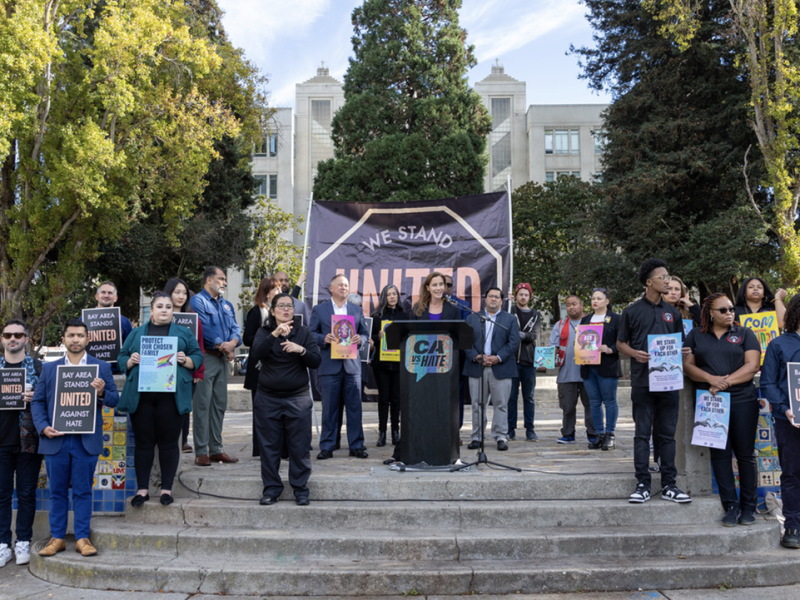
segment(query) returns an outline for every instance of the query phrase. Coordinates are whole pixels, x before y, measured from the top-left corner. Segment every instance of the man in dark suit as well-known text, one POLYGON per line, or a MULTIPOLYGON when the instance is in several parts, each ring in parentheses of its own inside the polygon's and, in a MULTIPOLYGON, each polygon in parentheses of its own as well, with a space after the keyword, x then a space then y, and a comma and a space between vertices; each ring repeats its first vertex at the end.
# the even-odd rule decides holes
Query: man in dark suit
POLYGON ((362 335, 365 339, 369 336, 361 307, 346 301, 349 291, 349 280, 340 273, 332 279, 329 288, 331 292, 331 300, 317 305, 313 309, 309 327, 321 350, 322 362, 318 370, 322 395, 322 429, 320 441, 320 452, 316 458, 321 460, 332 458, 336 442, 339 406, 342 401, 345 405, 347 425, 347 433, 350 455, 359 458, 368 458, 364 443, 360 389, 361 377, 361 364, 359 358, 351 359, 331 359, 331 344, 336 343, 337 338, 331 331, 331 316, 336 315, 349 315, 354 317, 356 334, 350 340, 359 347, 362 342, 362 335))
POLYGON ((40 436, 39 453, 44 455, 49 480, 50 496, 49 518, 51 531, 51 538, 47 545, 38 553, 42 556, 52 556, 66 548, 64 540, 68 522, 69 497, 68 492, 71 484, 73 492, 74 529, 76 541, 76 550, 85 556, 98 554, 89 539, 92 510, 92 490, 95 468, 103 446, 102 405, 113 407, 119 403, 119 396, 109 364, 90 356, 85 350, 88 340, 86 325, 81 320, 71 319, 64 326, 62 341, 67 350, 65 359, 45 364, 31 404, 31 409, 35 427, 40 436), (99 365, 98 377, 90 383, 96 389, 98 399, 95 420, 95 432, 91 434, 65 434, 54 429, 51 424, 55 401, 57 369, 58 365, 99 365))
POLYGON ((504 451, 508 449, 507 440, 508 423, 507 406, 513 378, 517 377, 516 353, 520 343, 519 326, 516 317, 500 309, 504 296, 499 288, 494 287, 488 289, 485 294, 485 309, 482 314, 486 319, 483 324, 477 314, 471 314, 466 321, 473 329, 473 347, 467 351, 463 372, 469 378, 470 394, 472 399, 473 441, 468 445, 468 449, 476 449, 480 447, 481 428, 484 427, 484 414, 490 393, 494 409, 492 428, 492 436, 497 443, 498 450, 504 451))

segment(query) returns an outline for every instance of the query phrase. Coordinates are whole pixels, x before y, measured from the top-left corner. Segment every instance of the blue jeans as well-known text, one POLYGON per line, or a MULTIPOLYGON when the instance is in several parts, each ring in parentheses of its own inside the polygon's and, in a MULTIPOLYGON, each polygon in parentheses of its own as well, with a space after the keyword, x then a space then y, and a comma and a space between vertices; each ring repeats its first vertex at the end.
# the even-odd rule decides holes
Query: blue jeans
POLYGON ((322 398, 322 429, 319 445, 321 450, 333 451, 336 443, 336 436, 339 429, 339 411, 340 403, 344 403, 346 413, 348 445, 351 451, 365 449, 362 421, 362 407, 360 387, 361 383, 360 376, 348 374, 343 367, 338 374, 332 375, 319 375, 322 398))
POLYGON ((92 512, 93 482, 98 456, 89 454, 82 443, 81 435, 71 434, 64 436, 62 447, 57 454, 45 456, 45 460, 50 488, 50 503, 49 518, 52 538, 64 539, 68 525, 69 497, 68 492, 71 484, 74 520, 74 531, 76 540, 89 537, 92 512))
POLYGON ((618 379, 614 377, 604 377, 599 375, 596 369, 589 368, 589 376, 584 379, 584 385, 589 397, 591 413, 595 431, 599 435, 605 433, 614 434, 618 415, 617 393, 618 379), (604 424, 603 405, 605 405, 605 428, 604 424))
POLYGON ((11 547, 12 496, 14 489, 14 476, 16 471, 16 488, 18 504, 16 526, 16 540, 26 542, 32 541, 32 530, 36 508, 36 492, 38 477, 42 459, 41 455, 21 452, 18 446, 0 447, 0 544, 4 543, 11 547))
POLYGON ((534 433, 534 427, 535 406, 534 397, 534 392, 536 384, 536 367, 532 366, 526 366, 517 364, 519 377, 512 379, 512 389, 509 397, 508 406, 508 435, 513 437, 517 423, 519 388, 521 383, 522 387, 523 409, 524 425, 527 433, 534 433))

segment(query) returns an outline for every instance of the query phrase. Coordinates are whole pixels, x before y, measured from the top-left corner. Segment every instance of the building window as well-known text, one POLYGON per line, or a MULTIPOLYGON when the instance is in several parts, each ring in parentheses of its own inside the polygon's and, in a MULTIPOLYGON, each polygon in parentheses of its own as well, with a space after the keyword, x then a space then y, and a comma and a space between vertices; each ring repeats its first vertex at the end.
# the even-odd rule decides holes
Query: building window
POLYGON ((331 137, 331 123, 332 117, 331 104, 331 100, 311 100, 311 150, 312 172, 312 181, 315 177, 317 172, 317 164, 322 161, 333 157, 333 143, 331 137))
POLYGON ((552 155, 554 152, 554 133, 552 129, 545 129, 545 155, 552 155))
POLYGON ((269 192, 269 199, 277 199, 278 193, 278 178, 277 174, 269 174, 269 184, 268 188, 269 192))
POLYGON ((569 130, 565 129, 558 129, 554 131, 555 139, 555 154, 562 155, 569 154, 569 130))
POLYGON ((255 175, 254 178, 256 180, 255 195, 260 196, 267 196, 267 177, 264 175, 255 175))
POLYGON ((573 155, 579 154, 580 146, 579 138, 580 140, 579 130, 575 129, 570 130, 570 154, 575 154, 573 155))
POLYGON ((506 185, 511 172, 511 98, 491 98, 492 131, 490 138, 492 173, 492 189, 496 191, 504 189, 506 185))
POLYGON ((596 155, 601 155, 604 151, 606 140, 602 130, 597 129, 592 132, 594 140, 594 147, 596 155))
POLYGON ((555 180, 555 172, 553 171, 546 171, 545 176, 545 182, 554 182, 555 180))
POLYGON ((276 157, 278 149, 278 134, 271 134, 268 139, 268 149, 270 157, 276 157))
POLYGON ((545 129, 545 154, 550 155, 554 154, 559 155, 578 155, 580 152, 580 129, 545 129))

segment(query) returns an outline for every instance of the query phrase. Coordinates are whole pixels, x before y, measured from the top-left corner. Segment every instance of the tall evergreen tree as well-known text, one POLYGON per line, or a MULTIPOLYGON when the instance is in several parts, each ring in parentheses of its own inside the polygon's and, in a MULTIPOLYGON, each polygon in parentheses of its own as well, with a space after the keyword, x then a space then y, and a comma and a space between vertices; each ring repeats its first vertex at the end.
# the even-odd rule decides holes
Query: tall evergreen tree
POLYGON ((609 250, 622 249, 619 264, 632 279, 639 262, 656 255, 667 261, 671 272, 704 291, 719 290, 734 293, 739 274, 766 273, 775 263, 777 247, 748 205, 742 170, 745 151, 751 146, 751 178, 764 171, 754 135, 747 123, 748 88, 735 64, 735 51, 719 33, 727 3, 705 0, 697 35, 686 53, 659 34, 659 24, 638 0, 585 0, 597 47, 576 49, 591 87, 611 91, 616 101, 606 110, 604 125, 607 142, 603 156, 602 190, 606 201, 598 216, 600 232, 607 240, 609 250))
POLYGON ((407 201, 483 193, 486 163, 486 137, 490 131, 490 118, 478 95, 468 86, 466 70, 476 64, 473 46, 466 45, 466 31, 459 26, 457 13, 462 0, 366 0, 353 13, 354 36, 352 40, 355 58, 351 59, 344 85, 345 103, 332 121, 332 135, 335 151, 334 158, 320 163, 314 186, 314 198, 354 201, 407 201))

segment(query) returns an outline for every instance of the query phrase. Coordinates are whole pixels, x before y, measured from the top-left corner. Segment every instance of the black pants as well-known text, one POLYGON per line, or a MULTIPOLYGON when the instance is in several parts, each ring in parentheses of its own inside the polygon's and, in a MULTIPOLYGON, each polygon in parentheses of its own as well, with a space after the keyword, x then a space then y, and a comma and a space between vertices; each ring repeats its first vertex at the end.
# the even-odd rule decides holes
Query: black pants
POLYGON ((649 444, 651 433, 655 434, 654 446, 658 447, 661 459, 661 486, 675 486, 677 471, 675 464, 675 454, 676 450, 675 435, 679 411, 679 391, 651 392, 645 387, 636 387, 631 388, 632 412, 635 424, 634 447, 634 464, 637 481, 649 488, 651 484, 651 475, 649 471, 650 453, 649 444), (653 430, 654 421, 658 426, 653 430))
POLYGON ((134 451, 135 469, 138 489, 148 489, 151 470, 154 458, 154 447, 158 445, 161 474, 161 489, 171 490, 179 462, 180 452, 179 442, 181 437, 184 417, 178 413, 173 394, 142 393, 136 411, 130 417, 134 432, 135 447, 134 451))
MULTIPOLYGON (((188 413, 183 416, 182 434, 181 441, 181 449, 188 444, 188 436, 190 425, 190 421, 191 413, 188 413)), ((192 383, 192 395, 193 397, 196 387, 197 383, 192 383)))
POLYGON ((289 455, 289 482, 293 489, 296 497, 307 497, 309 493, 307 483, 311 473, 310 445, 312 436, 311 422, 312 398, 307 394, 285 398, 279 398, 257 391, 254 403, 255 430, 260 451, 263 494, 278 498, 283 491, 284 487, 279 474, 281 447, 286 443, 289 455))
POLYGON ((377 368, 373 369, 379 393, 378 403, 379 431, 385 433, 387 430, 387 421, 391 412, 391 431, 399 431, 400 425, 400 375, 399 371, 393 371, 386 369, 377 368))
POLYGON ((725 450, 710 448, 710 454, 712 467, 718 486, 720 499, 725 510, 732 506, 755 511, 757 506, 757 465, 754 453, 754 443, 757 427, 759 408, 756 398, 744 403, 731 404, 731 408, 727 444, 725 450), (732 462, 732 453, 736 456, 740 478, 740 498, 737 498, 732 462))

